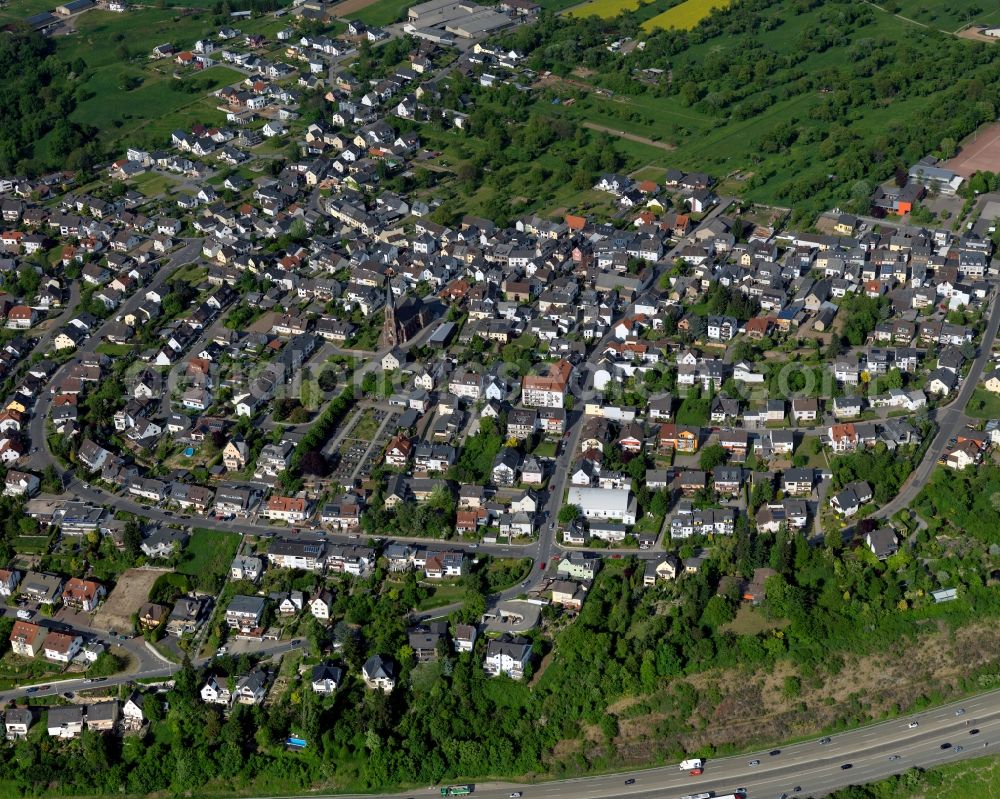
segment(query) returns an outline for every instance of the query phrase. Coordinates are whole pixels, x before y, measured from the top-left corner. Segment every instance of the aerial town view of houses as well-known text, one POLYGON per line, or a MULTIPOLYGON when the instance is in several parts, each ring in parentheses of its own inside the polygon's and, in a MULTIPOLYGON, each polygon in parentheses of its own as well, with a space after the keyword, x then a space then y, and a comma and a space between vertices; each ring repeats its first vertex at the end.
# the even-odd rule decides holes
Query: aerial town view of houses
MULTIPOLYGON (((480 106, 520 108, 555 85, 575 95, 549 100, 527 126, 597 100, 585 83, 544 70, 522 42, 556 10, 523 0, 491 5, 435 0, 357 19, 366 2, 229 3, 175 17, 178 32, 138 52, 125 33, 130 80, 176 82, 166 126, 122 117, 114 158, 58 170, 11 169, 0 177, 0 697, 6 739, 0 759, 3 796, 239 792, 434 790, 446 795, 531 796, 531 781, 659 766, 645 777, 598 777, 592 796, 623 796, 622 787, 709 796, 816 795, 947 762, 1000 732, 995 696, 970 697, 995 685, 1000 544, 1000 261, 995 260, 1000 199, 987 166, 961 171, 945 155, 926 155, 841 204, 810 212, 746 197, 732 171, 678 169, 667 144, 619 132, 660 157, 654 169, 611 154, 612 127, 588 123, 591 172, 568 169, 555 205, 489 205, 494 162, 464 160, 495 135, 529 154, 528 136, 483 127, 480 106), (894 729, 870 744, 846 731, 886 718, 894 729)), ((105 35, 156 11, 116 1, 74 0, 51 11, 15 15, 44 42, 105 35)), ((606 55, 641 58, 634 35, 600 39, 606 55)), ((553 171, 542 147, 520 167, 553 171)), ((663 79, 648 66, 634 80, 663 79)))

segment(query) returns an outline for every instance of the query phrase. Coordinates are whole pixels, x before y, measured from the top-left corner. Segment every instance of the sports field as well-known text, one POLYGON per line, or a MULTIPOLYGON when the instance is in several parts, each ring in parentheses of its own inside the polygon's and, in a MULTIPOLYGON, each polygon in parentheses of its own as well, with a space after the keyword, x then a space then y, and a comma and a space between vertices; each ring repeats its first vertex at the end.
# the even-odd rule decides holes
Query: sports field
POLYGON ((733 0, 686 0, 679 4, 646 21, 642 26, 643 30, 650 31, 658 28, 665 29, 691 30, 714 10, 727 8, 733 0))
POLYGON ((953 158, 944 163, 943 166, 964 177, 969 177, 978 171, 1000 172, 1000 124, 990 124, 981 128, 971 137, 962 143, 959 153, 953 158))

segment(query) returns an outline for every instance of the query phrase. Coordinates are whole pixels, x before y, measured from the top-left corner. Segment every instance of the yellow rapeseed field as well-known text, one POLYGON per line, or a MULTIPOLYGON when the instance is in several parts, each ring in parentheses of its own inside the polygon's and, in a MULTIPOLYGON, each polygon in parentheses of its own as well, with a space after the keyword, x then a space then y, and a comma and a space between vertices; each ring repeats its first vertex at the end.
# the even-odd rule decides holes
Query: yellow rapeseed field
POLYGON ((595 15, 605 19, 613 18, 621 12, 634 10, 639 7, 639 0, 592 0, 567 11, 567 15, 581 18, 595 15))
POLYGON ((686 0, 678 5, 646 21, 642 26, 644 30, 649 31, 659 28, 688 30, 693 28, 713 10, 727 8, 733 0, 686 0))

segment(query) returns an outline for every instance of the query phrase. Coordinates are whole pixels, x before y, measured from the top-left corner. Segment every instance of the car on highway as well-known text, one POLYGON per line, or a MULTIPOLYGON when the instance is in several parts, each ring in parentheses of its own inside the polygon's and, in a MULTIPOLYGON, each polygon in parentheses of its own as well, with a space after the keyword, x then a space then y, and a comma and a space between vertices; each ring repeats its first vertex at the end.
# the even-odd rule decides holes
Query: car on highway
POLYGON ((523 795, 521 791, 516 791, 509 794, 509 799, 520 799, 523 795))
POLYGON ((703 771, 703 769, 699 768, 695 768, 690 770, 688 773, 691 776, 698 776, 702 775, 703 771))
POLYGON ((755 767, 759 765, 761 760, 755 759, 752 760, 748 762, 748 767, 755 767))
POLYGON ((824 745, 830 744, 833 740, 829 737, 824 737, 819 740, 819 744, 824 745))
POLYGON ((941 750, 946 750, 951 748, 952 747, 951 743, 946 742, 939 745, 941 750))
POLYGON ((980 730, 978 728, 974 728, 969 731, 969 735, 975 735, 979 734, 980 730))
POLYGON ((291 641, 291 646, 299 646, 301 643, 301 639, 296 639, 291 641))
POLYGON ((776 756, 780 754, 782 750, 778 749, 774 749, 769 752, 769 756, 776 756))
POLYGON ((965 710, 964 708, 958 708, 957 710, 956 708, 954 715, 956 716, 960 716, 964 715, 966 711, 965 710))
POLYGON ((65 691, 67 692, 63 692, 62 696, 67 699, 72 699, 73 697, 73 693, 69 691, 65 691))
POLYGON ((841 770, 848 770, 852 768, 854 766, 850 763, 846 763, 841 765, 841 770))
POLYGON ((627 785, 631 785, 635 783, 637 781, 633 778, 630 778, 625 780, 625 784, 627 785))
POLYGON ((958 745, 954 747, 954 751, 956 752, 960 752, 964 750, 964 746, 958 745))
POLYGON ((900 755, 896 754, 889 756, 888 760, 891 761, 895 761, 900 759, 900 755))
POLYGON ((36 687, 30 687, 26 689, 26 694, 31 694, 36 693, 39 689, 36 687))
POLYGON ((526 580, 521 583, 521 587, 527 587, 529 583, 529 580, 526 580))
POLYGON ((908 729, 913 729, 918 727, 919 726, 917 721, 911 721, 908 725, 908 729))

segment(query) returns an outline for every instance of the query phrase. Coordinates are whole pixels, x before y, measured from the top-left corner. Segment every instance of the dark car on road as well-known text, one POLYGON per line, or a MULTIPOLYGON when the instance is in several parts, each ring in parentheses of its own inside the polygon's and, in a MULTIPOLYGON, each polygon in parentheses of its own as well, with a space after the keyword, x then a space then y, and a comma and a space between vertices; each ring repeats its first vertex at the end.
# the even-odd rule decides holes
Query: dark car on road
POLYGON ((951 748, 952 746, 953 745, 947 742, 941 744, 940 747, 941 750, 946 750, 951 748))
POLYGON ((843 770, 848 770, 852 768, 853 767, 851 763, 844 763, 846 764, 842 764, 840 768, 843 770))

